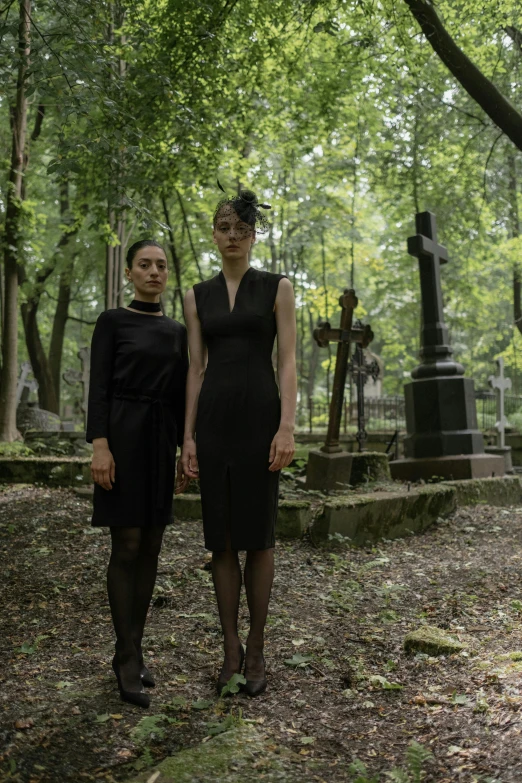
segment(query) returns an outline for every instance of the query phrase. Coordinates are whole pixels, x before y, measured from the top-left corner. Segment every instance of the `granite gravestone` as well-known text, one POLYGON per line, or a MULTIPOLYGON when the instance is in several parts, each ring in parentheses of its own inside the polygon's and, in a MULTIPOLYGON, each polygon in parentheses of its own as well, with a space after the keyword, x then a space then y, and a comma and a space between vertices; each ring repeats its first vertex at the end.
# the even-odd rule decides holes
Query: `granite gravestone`
POLYGON ((31 393, 38 391, 39 386, 37 380, 28 377, 32 370, 31 362, 27 361, 21 364, 20 369, 20 375, 18 380, 16 398, 17 402, 16 417, 16 422, 17 428, 25 439, 28 431, 55 432, 60 430, 61 424, 59 416, 56 414, 46 410, 40 409, 38 400, 30 400, 31 393))
POLYGON ((353 325, 353 313, 358 303, 354 289, 345 289, 339 300, 341 311, 340 329, 332 329, 329 322, 322 322, 312 335, 320 347, 326 347, 329 342, 337 342, 337 353, 326 440, 320 450, 310 450, 307 466, 306 489, 339 489, 344 485, 349 484, 353 458, 352 454, 343 450, 340 445, 339 438, 343 408, 344 394, 351 342, 361 343, 364 348, 374 337, 369 325, 358 327, 353 325))
POLYGON ((448 261, 447 249, 438 243, 435 217, 430 211, 416 214, 417 234, 408 238, 408 253, 418 258, 419 264, 422 305, 422 319, 420 364, 412 373, 413 381, 405 386, 405 398, 407 435, 404 441, 405 458, 391 462, 392 478, 404 480, 430 479, 436 477, 448 479, 478 478, 504 474, 504 461, 501 457, 485 453, 482 433, 478 430, 473 379, 464 378, 464 367, 452 359, 453 351, 449 343, 448 331, 443 318, 440 266, 448 261))
POLYGON ((81 362, 81 371, 66 370, 61 377, 70 385, 75 385, 80 384, 82 391, 81 406, 84 422, 84 428, 86 428, 86 422, 88 406, 89 385, 90 373, 90 347, 86 346, 80 349, 77 354, 81 362))

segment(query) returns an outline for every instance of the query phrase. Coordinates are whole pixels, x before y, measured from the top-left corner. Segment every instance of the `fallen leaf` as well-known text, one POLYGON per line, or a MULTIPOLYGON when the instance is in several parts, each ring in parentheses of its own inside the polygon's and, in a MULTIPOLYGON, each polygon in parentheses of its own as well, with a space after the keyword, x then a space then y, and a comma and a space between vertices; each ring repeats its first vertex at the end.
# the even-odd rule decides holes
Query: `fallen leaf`
POLYGON ((30 718, 26 718, 28 719, 19 719, 15 721, 14 725, 16 729, 26 729, 30 728, 34 725, 34 721, 30 718))

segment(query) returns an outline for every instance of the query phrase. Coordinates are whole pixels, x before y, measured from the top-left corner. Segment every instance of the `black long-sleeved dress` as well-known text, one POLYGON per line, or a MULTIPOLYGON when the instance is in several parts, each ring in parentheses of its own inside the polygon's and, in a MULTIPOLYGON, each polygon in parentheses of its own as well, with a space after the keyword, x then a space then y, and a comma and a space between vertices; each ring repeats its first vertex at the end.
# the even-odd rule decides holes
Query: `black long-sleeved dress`
POLYGON ((115 462, 115 481, 110 491, 95 484, 92 526, 135 526, 164 525, 172 522, 176 447, 183 442, 186 379, 188 364, 187 331, 183 325, 165 316, 133 312, 122 307, 105 311, 98 317, 92 338, 88 412, 86 440, 91 443, 95 438, 106 437, 115 462))
POLYGON ((198 401, 195 432, 201 494, 205 547, 216 552, 226 549, 227 532, 230 533, 231 548, 238 550, 260 550, 274 547, 280 471, 269 471, 269 457, 271 442, 280 425, 281 405, 272 362, 272 352, 277 331, 274 307, 279 281, 284 275, 274 274, 249 267, 239 283, 232 312, 230 308, 226 281, 222 271, 210 280, 194 285, 195 299, 203 336, 208 352, 208 361, 198 401))

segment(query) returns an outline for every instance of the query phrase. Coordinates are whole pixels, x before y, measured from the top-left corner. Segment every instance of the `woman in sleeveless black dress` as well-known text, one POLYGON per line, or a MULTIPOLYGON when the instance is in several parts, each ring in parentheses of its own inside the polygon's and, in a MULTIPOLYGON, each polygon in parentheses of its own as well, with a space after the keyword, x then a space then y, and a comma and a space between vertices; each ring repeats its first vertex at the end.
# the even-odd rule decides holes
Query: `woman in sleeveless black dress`
POLYGON ((237 198, 220 202, 215 214, 213 236, 223 260, 223 270, 212 279, 195 285, 184 297, 191 360, 187 384, 187 408, 182 464, 185 477, 200 479, 205 546, 212 551, 212 573, 224 637, 225 659, 218 683, 218 692, 243 664, 244 652, 238 636, 238 612, 242 577, 237 550, 247 550, 244 578, 250 615, 250 630, 247 642, 244 690, 253 697, 266 688, 263 652, 265 626, 273 577, 276 514, 280 470, 291 462, 294 452, 294 425, 296 396, 295 337, 295 312, 292 285, 285 276, 257 270, 248 264, 248 256, 261 218, 254 193, 245 190, 237 198), (274 376, 272 353, 276 333, 278 337, 278 371, 281 400, 274 376))
POLYGON ((92 338, 88 414, 86 440, 93 444, 92 476, 95 483, 92 525, 111 527, 112 548, 107 577, 109 601, 116 637, 116 653, 112 662, 122 699, 144 707, 149 707, 149 698, 142 686, 153 687, 154 681, 144 664, 141 645, 146 617, 155 582, 158 558, 165 526, 172 522, 173 494, 184 490, 183 480, 175 487, 175 459, 177 446, 183 441, 185 388, 188 363, 187 332, 185 326, 161 314, 159 298, 166 285, 168 273, 165 252, 155 241, 145 240, 133 245, 128 251, 126 277, 135 287, 135 298, 127 309, 122 307, 105 311, 98 318, 92 338))

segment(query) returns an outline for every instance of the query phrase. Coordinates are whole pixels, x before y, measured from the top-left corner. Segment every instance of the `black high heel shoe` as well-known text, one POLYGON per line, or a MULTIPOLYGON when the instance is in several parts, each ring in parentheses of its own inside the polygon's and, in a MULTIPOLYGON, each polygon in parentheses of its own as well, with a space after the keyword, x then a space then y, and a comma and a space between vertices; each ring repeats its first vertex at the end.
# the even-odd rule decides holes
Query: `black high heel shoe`
MULTIPOLYGON (((265 691, 267 687, 267 681, 266 676, 259 680, 247 680, 245 684, 241 686, 242 690, 246 694, 251 697, 257 697, 265 691)), ((265 659, 262 653, 263 667, 266 668, 265 659)))
POLYGON ((118 664, 116 660, 116 656, 113 657, 112 664, 113 670, 117 679, 121 700, 143 708, 148 708, 150 705, 150 698, 145 692, 139 692, 129 691, 123 688, 118 664))
MULTIPOLYGON (((218 679, 216 685, 216 689, 219 696, 221 696, 222 689, 228 684, 228 680, 218 679)), ((240 644, 240 659, 239 670, 237 673, 241 674, 243 667, 245 655, 243 645, 240 644)))
POLYGON ((156 685, 155 681, 152 675, 148 669, 145 665, 142 658, 141 661, 138 662, 140 667, 140 676, 143 686, 150 688, 154 688, 156 685))

